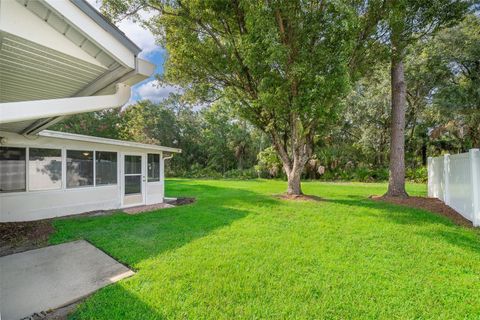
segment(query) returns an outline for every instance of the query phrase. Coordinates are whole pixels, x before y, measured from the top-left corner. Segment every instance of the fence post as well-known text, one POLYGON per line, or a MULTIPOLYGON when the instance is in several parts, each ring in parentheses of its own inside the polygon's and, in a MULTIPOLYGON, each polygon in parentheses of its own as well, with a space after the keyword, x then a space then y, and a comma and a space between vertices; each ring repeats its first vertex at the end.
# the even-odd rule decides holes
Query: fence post
POLYGON ((433 176, 432 157, 428 157, 427 162, 427 172, 428 184, 427 182, 428 188, 428 197, 432 197, 433 195, 433 182, 432 180, 433 176))
POLYGON ((480 183, 479 179, 480 175, 480 152, 478 148, 469 150, 471 170, 472 183, 473 211, 473 217, 472 221, 474 226, 480 226, 480 183))
POLYGON ((444 157, 444 167, 443 165, 444 170, 443 175, 444 173, 444 184, 445 182, 444 191, 444 203, 449 206, 450 202, 449 182, 450 161, 450 156, 449 154, 445 154, 444 157))

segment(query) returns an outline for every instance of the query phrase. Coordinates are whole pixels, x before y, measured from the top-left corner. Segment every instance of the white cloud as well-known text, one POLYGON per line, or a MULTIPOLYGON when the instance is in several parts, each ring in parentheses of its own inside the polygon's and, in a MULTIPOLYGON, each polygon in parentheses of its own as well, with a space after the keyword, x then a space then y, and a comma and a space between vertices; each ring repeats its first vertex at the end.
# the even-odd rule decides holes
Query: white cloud
POLYGON ((181 88, 174 86, 160 86, 159 80, 153 80, 140 85, 136 90, 136 94, 138 95, 138 100, 150 100, 154 102, 158 102, 163 100, 167 98, 172 93, 181 93, 181 88))

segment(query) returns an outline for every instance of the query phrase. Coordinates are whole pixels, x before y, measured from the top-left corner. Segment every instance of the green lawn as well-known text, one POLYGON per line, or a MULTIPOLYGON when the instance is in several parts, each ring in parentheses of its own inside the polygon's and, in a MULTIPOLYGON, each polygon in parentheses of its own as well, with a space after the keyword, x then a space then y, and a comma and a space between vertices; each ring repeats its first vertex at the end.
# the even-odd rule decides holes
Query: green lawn
MULTIPOLYGON (((57 230, 50 242, 55 243, 84 238, 137 271, 135 276, 100 290, 79 307, 73 319, 220 319, 243 318, 253 319, 278 318, 311 319, 428 319, 480 319, 480 231, 455 226, 447 219, 422 211, 374 202, 365 198, 372 194, 382 194, 386 189, 386 184, 334 183, 305 182, 303 192, 324 197, 323 202, 292 202, 271 197, 285 190, 286 184, 280 181, 212 181, 168 180, 167 187, 169 196, 195 196, 199 201, 192 205, 132 216, 120 213, 112 216, 58 220, 54 223, 57 230)), ((427 187, 420 185, 408 185, 409 194, 425 195, 427 187)))

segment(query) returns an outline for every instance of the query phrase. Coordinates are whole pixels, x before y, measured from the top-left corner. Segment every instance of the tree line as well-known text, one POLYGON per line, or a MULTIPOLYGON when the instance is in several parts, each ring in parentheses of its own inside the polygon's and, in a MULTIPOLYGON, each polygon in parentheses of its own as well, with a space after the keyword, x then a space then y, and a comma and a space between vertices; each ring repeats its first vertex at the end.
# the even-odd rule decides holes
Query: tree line
MULTIPOLYGON (((278 161, 288 182, 287 194, 301 194, 301 175, 315 176, 350 169, 383 170, 388 164, 389 196, 407 196, 405 189, 406 168, 415 168, 424 163, 427 155, 478 146, 479 115, 479 30, 478 16, 472 14, 476 4, 469 1, 438 0, 432 1, 405 0, 359 1, 234 1, 220 0, 205 2, 163 1, 125 1, 105 0, 102 9, 114 20, 146 10, 156 13, 149 21, 144 21, 168 53, 164 74, 158 76, 161 83, 181 86, 186 91, 182 97, 173 97, 155 106, 145 101, 122 112, 114 111, 79 117, 118 118, 102 130, 110 136, 146 142, 153 141, 182 147, 184 154, 172 162, 172 170, 188 172, 194 164, 225 174, 229 170, 256 167, 259 173, 263 167, 272 174, 276 171, 268 162, 278 161), (201 103, 211 106, 195 112, 190 106, 201 103), (186 135, 201 133, 187 142, 186 135), (184 118, 190 118, 192 126, 186 125, 184 118)), ((69 130, 83 122, 71 119, 59 126, 69 130)))

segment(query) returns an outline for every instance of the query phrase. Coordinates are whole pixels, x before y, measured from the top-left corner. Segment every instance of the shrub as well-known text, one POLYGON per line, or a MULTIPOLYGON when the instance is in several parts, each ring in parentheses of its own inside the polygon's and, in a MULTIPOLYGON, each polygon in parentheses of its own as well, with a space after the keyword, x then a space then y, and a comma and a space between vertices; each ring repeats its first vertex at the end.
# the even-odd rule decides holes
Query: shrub
POLYGON ((257 173, 254 168, 251 168, 247 169, 241 169, 243 170, 238 169, 234 169, 224 172, 226 173, 222 176, 225 178, 230 179, 240 179, 244 180, 249 179, 254 179, 258 177, 257 173))
POLYGON ((412 168, 408 168, 406 172, 406 178, 407 180, 419 183, 426 183, 428 180, 428 171, 426 167, 422 166, 423 167, 412 168))

